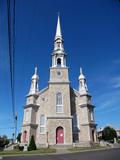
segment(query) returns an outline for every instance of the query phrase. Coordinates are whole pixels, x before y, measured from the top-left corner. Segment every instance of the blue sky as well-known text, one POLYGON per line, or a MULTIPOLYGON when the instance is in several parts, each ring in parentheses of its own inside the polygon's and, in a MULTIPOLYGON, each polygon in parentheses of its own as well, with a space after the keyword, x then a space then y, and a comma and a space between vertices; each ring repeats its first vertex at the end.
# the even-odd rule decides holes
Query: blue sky
MULTIPOLYGON (((15 53, 15 109, 18 114, 18 132, 20 130, 23 114, 23 107, 25 104, 25 97, 30 89, 31 77, 34 71, 34 67, 38 65, 38 71, 40 79, 39 85, 41 90, 48 85, 49 75, 49 68, 51 65, 51 55, 53 47, 53 41, 55 33, 57 20, 57 13, 60 12, 62 33, 63 34, 65 51, 68 53, 67 64, 69 67, 69 75, 72 87, 78 90, 78 79, 80 66, 82 67, 87 79, 89 91, 93 97, 93 102, 96 107, 95 110, 95 115, 98 128, 110 124, 117 128, 120 128, 120 3, 116 0, 65 0, 58 1, 52 0, 16 0, 16 30, 15 53)), ((9 63, 8 56, 7 18, 6 9, 6 0, 0 0, 0 74, 0 135, 6 134, 11 138, 13 131, 13 125, 10 92, 9 63)))

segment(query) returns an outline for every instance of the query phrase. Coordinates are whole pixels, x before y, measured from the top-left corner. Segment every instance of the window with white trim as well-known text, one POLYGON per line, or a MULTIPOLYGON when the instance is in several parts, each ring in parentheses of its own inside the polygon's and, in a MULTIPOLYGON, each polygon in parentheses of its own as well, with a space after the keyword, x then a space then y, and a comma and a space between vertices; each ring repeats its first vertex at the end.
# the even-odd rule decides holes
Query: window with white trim
POLYGON ((40 133, 43 134, 45 133, 45 123, 46 125, 45 120, 45 115, 43 113, 40 117, 40 133))
POLYGON ((30 116, 30 112, 31 111, 27 110, 25 112, 25 122, 29 122, 30 116))
POLYGON ((62 113, 63 111, 63 101, 62 103, 63 99, 62 101, 62 95, 59 91, 56 95, 56 112, 58 113, 62 113))

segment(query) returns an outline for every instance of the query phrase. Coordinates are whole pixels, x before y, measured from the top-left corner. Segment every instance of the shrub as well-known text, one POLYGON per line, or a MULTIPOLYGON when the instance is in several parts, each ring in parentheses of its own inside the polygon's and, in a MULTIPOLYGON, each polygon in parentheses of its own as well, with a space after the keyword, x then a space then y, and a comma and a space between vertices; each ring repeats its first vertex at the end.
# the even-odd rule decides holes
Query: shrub
POLYGON ((23 134, 19 133, 18 132, 17 141, 20 142, 21 142, 21 135, 23 134))
POLYGON ((34 138, 34 136, 32 134, 28 148, 28 151, 35 150, 37 149, 36 146, 34 138))
POLYGON ((118 138, 117 143, 120 143, 120 139, 119 140, 118 138))
POLYGON ((19 150, 22 151, 23 151, 24 147, 25 146, 19 146, 19 150))
POLYGON ((4 149, 5 145, 8 145, 9 144, 9 140, 6 135, 2 135, 4 136, 0 136, 0 150, 4 149))

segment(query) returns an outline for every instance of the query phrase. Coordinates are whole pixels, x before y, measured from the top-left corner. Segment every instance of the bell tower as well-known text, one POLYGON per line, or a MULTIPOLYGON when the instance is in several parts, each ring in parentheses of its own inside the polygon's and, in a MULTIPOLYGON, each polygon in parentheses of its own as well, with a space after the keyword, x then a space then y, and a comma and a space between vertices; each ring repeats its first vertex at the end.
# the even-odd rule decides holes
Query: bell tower
POLYGON ((63 40, 62 33, 61 35, 60 18, 58 14, 57 26, 54 41, 54 46, 52 54, 52 64, 50 68, 49 90, 49 102, 50 104, 48 108, 49 111, 47 119, 47 123, 49 127, 49 135, 48 133, 49 144, 56 144, 56 129, 60 127, 61 129, 62 127, 63 131, 62 135, 64 135, 64 139, 63 142, 67 144, 72 144, 72 122, 70 96, 70 85, 68 73, 68 68, 66 65, 66 54, 64 49, 63 40), (65 130, 63 129, 66 128, 65 130), (53 124, 54 122, 54 126, 53 124), (53 132, 54 130, 54 134, 53 132))
POLYGON ((61 83, 61 82, 64 83, 69 83, 68 72, 68 67, 66 65, 66 54, 64 48, 64 43, 62 35, 60 23, 60 18, 58 14, 58 17, 56 31, 54 41, 54 46, 52 54, 52 66, 50 68, 50 78, 49 83, 58 83, 56 82, 61 83))
POLYGON ((66 67, 66 54, 64 50, 64 46, 63 44, 64 42, 62 36, 60 22, 60 18, 58 14, 58 18, 56 32, 54 40, 54 47, 52 55, 52 67, 66 67))

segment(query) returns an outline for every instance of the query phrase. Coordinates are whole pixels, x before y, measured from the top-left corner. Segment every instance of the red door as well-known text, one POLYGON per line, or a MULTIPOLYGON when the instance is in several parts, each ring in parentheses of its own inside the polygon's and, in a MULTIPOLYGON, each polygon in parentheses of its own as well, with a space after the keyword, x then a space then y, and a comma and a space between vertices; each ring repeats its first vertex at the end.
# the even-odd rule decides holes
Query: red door
POLYGON ((60 143, 58 144, 64 143, 64 131, 62 127, 58 127, 56 130, 56 142, 57 144, 60 143))
POLYGON ((27 131, 24 131, 23 134, 23 141, 25 144, 27 136, 27 131))

